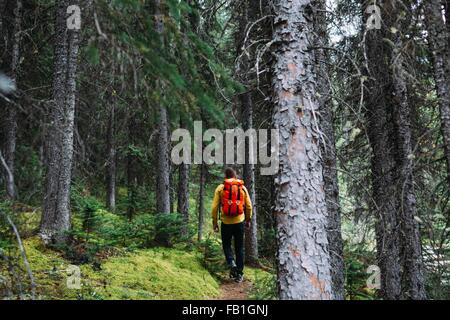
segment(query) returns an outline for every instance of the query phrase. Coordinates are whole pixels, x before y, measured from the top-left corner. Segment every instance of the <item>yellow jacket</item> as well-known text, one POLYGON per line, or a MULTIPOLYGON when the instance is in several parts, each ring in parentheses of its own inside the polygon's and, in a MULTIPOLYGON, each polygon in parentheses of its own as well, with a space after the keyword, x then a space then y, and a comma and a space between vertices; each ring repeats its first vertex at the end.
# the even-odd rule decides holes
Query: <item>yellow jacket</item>
MULTIPOLYGON (((222 223, 227 224, 235 224, 243 222, 245 220, 250 221, 252 217, 252 205, 251 200, 249 196, 248 191, 244 185, 243 189, 245 193, 244 211, 245 213, 238 216, 230 217, 221 215, 221 219, 222 223)), ((213 226, 216 226, 218 222, 218 214, 221 206, 221 202, 222 198, 224 185, 221 184, 216 188, 212 205, 212 213, 211 211, 213 222, 213 226)))

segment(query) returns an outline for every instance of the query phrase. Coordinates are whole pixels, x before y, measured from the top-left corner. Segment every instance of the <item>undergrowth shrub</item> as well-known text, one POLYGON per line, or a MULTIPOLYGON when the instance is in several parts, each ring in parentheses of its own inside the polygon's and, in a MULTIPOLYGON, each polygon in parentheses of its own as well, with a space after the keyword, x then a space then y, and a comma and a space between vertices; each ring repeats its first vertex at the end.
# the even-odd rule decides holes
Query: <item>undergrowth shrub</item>
POLYGON ((213 275, 218 277, 220 273, 226 271, 227 269, 224 259, 223 254, 221 243, 218 238, 209 236, 201 242, 200 246, 203 256, 202 265, 213 275))
POLYGON ((368 267, 373 264, 375 264, 375 257, 373 252, 367 249, 365 245, 361 244, 351 244, 345 241, 344 250, 346 274, 346 280, 345 284, 346 298, 353 300, 364 300, 368 299, 371 300, 376 298, 376 291, 367 288, 367 284, 366 282, 370 275, 366 272, 368 267))
POLYGON ((6 201, 4 202, 0 202, 0 299, 32 299, 31 288, 28 281, 28 276, 25 269, 15 233, 13 231, 11 223, 17 227, 15 217, 12 213, 12 203, 6 201))
POLYGON ((253 300, 272 300, 277 299, 278 296, 277 293, 276 273, 266 273, 262 274, 262 273, 255 270, 255 274, 254 276, 252 289, 249 293, 249 298, 253 300))

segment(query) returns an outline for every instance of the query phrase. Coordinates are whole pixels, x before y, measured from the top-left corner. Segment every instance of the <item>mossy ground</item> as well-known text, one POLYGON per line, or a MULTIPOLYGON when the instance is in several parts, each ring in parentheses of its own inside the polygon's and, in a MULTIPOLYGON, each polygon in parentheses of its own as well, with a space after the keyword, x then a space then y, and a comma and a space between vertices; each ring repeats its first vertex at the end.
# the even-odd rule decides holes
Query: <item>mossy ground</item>
MULTIPOLYGON (((102 249, 87 262, 74 263, 64 250, 59 251, 44 246, 39 237, 35 236, 40 220, 40 210, 25 210, 16 213, 15 218, 24 241, 24 246, 35 279, 37 299, 97 299, 101 300, 142 299, 217 299, 222 295, 221 285, 228 276, 225 270, 222 251, 218 235, 213 232, 209 223, 205 223, 204 238, 212 238, 215 245, 209 266, 205 262, 205 248, 201 245, 193 245, 196 241, 196 234, 191 245, 182 245, 170 248, 150 247, 143 249, 137 245, 131 246, 125 241, 114 240, 115 232, 129 231, 123 227, 128 223, 125 218, 102 209, 97 209, 93 232, 81 244, 97 245, 102 249), (70 277, 70 266, 76 263, 81 272, 81 289, 70 289, 67 284, 70 277)), ((245 268, 246 279, 250 282, 248 295, 249 299, 268 298, 261 292, 272 275, 260 269, 245 268)), ((79 232, 82 228, 82 215, 75 211, 72 221, 73 229, 79 232)), ((195 223, 195 204, 191 203, 192 222, 195 223)), ((0 278, 8 271, 0 265, 0 278)), ((30 285, 28 280, 25 276, 22 280, 25 287, 30 285)), ((210 208, 210 201, 206 202, 206 213, 210 208)))
POLYGON ((28 258, 37 284, 37 292, 40 299, 131 299, 135 300, 142 299, 213 299, 219 295, 219 282, 202 266, 199 253, 195 252, 188 252, 177 249, 157 248, 147 249, 108 258, 95 268, 91 265, 81 265, 82 289, 68 289, 67 284, 69 262, 56 252, 45 248, 38 238, 32 238, 25 241, 28 258))

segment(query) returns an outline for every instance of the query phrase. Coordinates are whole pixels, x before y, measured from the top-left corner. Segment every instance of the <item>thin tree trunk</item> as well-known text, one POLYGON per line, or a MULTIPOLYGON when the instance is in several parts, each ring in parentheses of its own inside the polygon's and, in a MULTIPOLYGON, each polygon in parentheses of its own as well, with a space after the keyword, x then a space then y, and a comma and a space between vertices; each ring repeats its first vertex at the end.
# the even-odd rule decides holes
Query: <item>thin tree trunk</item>
POLYGON ((280 169, 275 179, 275 212, 277 223, 278 257, 278 281, 279 295, 281 299, 329 299, 333 297, 331 286, 330 261, 327 237, 327 213, 318 132, 318 104, 314 82, 314 56, 310 49, 313 30, 312 0, 280 0, 275 7, 275 23, 274 36, 277 46, 273 53, 276 58, 273 78, 274 100, 275 108, 273 122, 280 135, 279 148, 280 169))
MULTIPOLYGON (((132 220, 136 212, 137 173, 136 172, 137 161, 136 157, 130 148, 127 155, 127 193, 128 201, 127 216, 129 220, 132 220)), ((135 115, 131 113, 128 123, 128 142, 134 149, 135 145, 135 141, 136 131, 135 133, 136 126, 136 122, 135 115)), ((138 98, 137 91, 135 98, 138 98)))
POLYGON ((395 184, 393 174, 395 168, 393 152, 394 148, 390 137, 394 136, 392 113, 392 106, 389 101, 390 89, 390 76, 387 71, 388 67, 384 58, 389 47, 382 41, 384 36, 383 31, 371 30, 367 33, 366 48, 369 69, 367 73, 369 80, 366 85, 366 89, 364 93, 369 140, 372 148, 372 185, 374 204, 373 210, 376 221, 377 260, 381 271, 381 297, 390 300, 399 298, 401 293, 400 262, 400 251, 398 222, 396 210, 395 184))
POLYGON ((175 188, 173 187, 175 183, 176 166, 175 168, 169 160, 169 173, 170 171, 169 178, 169 189, 170 207, 170 211, 171 213, 175 212, 175 198, 176 200, 175 192, 175 188))
POLYGON ((333 299, 338 300, 345 300, 345 295, 344 287, 345 281, 345 269, 343 255, 343 243, 341 231, 341 213, 339 201, 339 193, 335 139, 333 124, 332 95, 330 84, 329 71, 326 63, 327 55, 323 47, 327 47, 328 41, 326 18, 326 8, 324 0, 318 0, 316 6, 317 9, 315 23, 315 30, 317 34, 316 65, 317 70, 316 72, 319 95, 320 121, 320 127, 324 135, 324 141, 321 145, 323 167, 324 185, 328 216, 327 231, 327 236, 329 245, 332 285, 333 299))
MULTIPOLYGON (((182 163, 179 167, 178 195, 178 203, 177 205, 178 211, 181 215, 183 220, 183 235, 188 235, 189 231, 189 185, 190 165, 187 163, 182 163)), ((184 122, 180 119, 180 127, 185 128, 184 122)))
POLYGON ((206 164, 202 162, 200 166, 200 172, 199 189, 198 202, 199 200, 198 209, 198 237, 197 237, 199 242, 202 241, 203 237, 204 225, 204 195, 206 176, 206 164))
MULTIPOLYGON (((170 213, 170 188, 169 181, 170 169, 168 156, 169 152, 169 146, 168 117, 166 107, 161 103, 159 106, 159 136, 157 145, 158 157, 158 172, 157 176, 158 180, 157 197, 157 212, 163 214, 170 213)), ((155 22, 156 30, 160 37, 162 43, 164 43, 163 35, 164 31, 163 8, 162 10, 163 1, 159 0, 155 0, 155 22)), ((159 86, 163 85, 160 82, 159 86)))
POLYGON ((77 62, 79 47, 79 30, 67 30, 67 15, 66 11, 69 4, 67 0, 58 1, 56 14, 55 31, 55 53, 53 87, 53 100, 50 110, 50 121, 48 129, 46 165, 47 169, 44 194, 43 210, 40 231, 40 235, 45 242, 53 241, 57 243, 64 242, 67 237, 66 233, 70 228, 70 195, 71 173, 73 154, 73 143, 76 85, 77 62))
POLYGON ((158 170, 157 177, 158 181, 157 186, 157 212, 161 214, 165 214, 170 213, 170 187, 169 183, 170 177, 170 169, 168 155, 169 148, 168 129, 168 122, 167 111, 164 106, 160 106, 159 113, 159 136, 157 145, 158 155, 158 170))
MULTIPOLYGON (((447 168, 447 179, 450 184, 450 86, 449 82, 450 72, 450 64, 449 24, 447 19, 447 27, 442 17, 442 13, 440 0, 428 0, 424 2, 425 16, 425 20, 427 25, 429 46, 432 54, 433 61, 435 85, 439 101, 441 123, 441 127, 444 143, 444 149, 447 168)), ((449 10, 447 6, 446 10, 447 18, 449 10)))
POLYGON ((107 134, 107 153, 108 157, 107 162, 107 173, 106 171, 107 179, 107 206, 110 211, 115 211, 116 205, 116 170, 117 166, 116 161, 116 154, 115 131, 115 111, 117 99, 115 91, 113 89, 112 95, 111 104, 109 112, 107 134))
MULTIPOLYGON (((236 33, 236 50, 239 57, 238 66, 236 72, 242 83, 246 85, 246 92, 239 95, 239 99, 242 116, 242 126, 245 131, 253 128, 253 101, 252 97, 253 91, 250 87, 249 81, 250 77, 250 67, 251 61, 247 54, 243 54, 243 48, 248 46, 252 39, 246 39, 247 30, 247 27, 253 18, 257 16, 259 3, 251 3, 251 1, 245 0, 239 7, 238 29, 236 33), (244 43, 245 39, 249 43, 244 43)), ((250 163, 250 144, 248 140, 245 143, 245 162, 243 166, 243 178, 251 200, 253 204, 253 214, 250 228, 245 230, 245 260, 247 264, 253 265, 257 265, 258 261, 257 217, 255 197, 255 184, 254 165, 250 163)), ((251 51, 250 55, 254 54, 251 51)))
MULTIPOLYGON (((397 150, 396 154, 398 207, 397 212, 399 217, 400 231, 400 240, 401 250, 400 254, 402 266, 402 294, 401 298, 406 299, 422 300, 426 298, 420 237, 418 225, 415 219, 417 213, 416 206, 416 198, 414 189, 413 166, 413 162, 414 156, 413 152, 411 124, 411 108, 408 98, 405 67, 404 67, 402 34, 400 30, 406 30, 407 26, 396 21, 393 26, 397 31, 393 36, 393 49, 391 61, 391 69, 393 73, 394 101, 394 118, 396 126, 396 130, 397 150)), ((390 11, 393 16, 399 15, 397 8, 394 4, 390 11)))
MULTIPOLYGON (((8 103, 6 110, 6 117, 5 121, 6 135, 4 150, 5 160, 11 173, 6 175, 5 174, 6 192, 8 199, 16 199, 15 176, 14 172, 15 166, 15 158, 17 134, 17 106, 8 103)), ((12 31, 10 35, 10 40, 12 44, 10 56, 10 70, 9 75, 14 82, 17 82, 18 70, 20 55, 21 26, 23 5, 21 0, 16 0, 13 12, 14 21, 12 31)))
MULTIPOLYGON (((246 148, 245 163, 243 166, 243 173, 244 181, 253 205, 253 214, 250 228, 245 230, 245 262, 251 265, 258 265, 258 249, 257 226, 257 210, 255 192, 255 184, 254 165, 250 163, 250 144, 246 141, 246 148)), ((245 131, 253 128, 253 108, 251 92, 246 92, 240 96, 241 103, 243 110, 243 127, 245 131)), ((256 144, 256 141, 252 142, 256 144)))

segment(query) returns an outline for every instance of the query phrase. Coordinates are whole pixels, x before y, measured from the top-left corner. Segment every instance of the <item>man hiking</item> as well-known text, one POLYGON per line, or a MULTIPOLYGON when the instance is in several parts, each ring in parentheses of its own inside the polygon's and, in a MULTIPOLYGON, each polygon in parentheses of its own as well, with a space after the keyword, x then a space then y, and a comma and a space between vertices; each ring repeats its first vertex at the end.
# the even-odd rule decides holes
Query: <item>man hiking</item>
POLYGON ((243 181, 236 178, 236 172, 230 168, 225 169, 225 178, 224 183, 219 185, 215 191, 212 207, 212 215, 214 231, 219 232, 218 219, 218 215, 220 210, 221 230, 222 244, 226 260, 230 270, 230 277, 239 282, 243 282, 244 256, 244 223, 247 228, 250 227, 252 212, 252 204, 246 188, 243 181), (236 259, 234 259, 231 243, 234 237, 234 248, 236 259))

